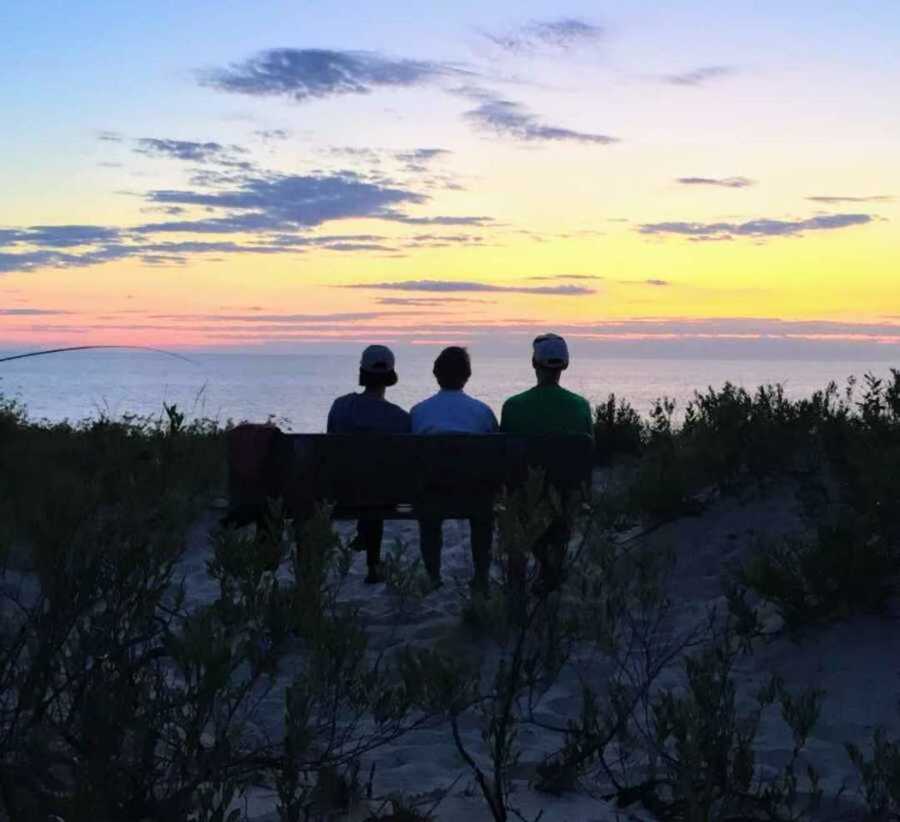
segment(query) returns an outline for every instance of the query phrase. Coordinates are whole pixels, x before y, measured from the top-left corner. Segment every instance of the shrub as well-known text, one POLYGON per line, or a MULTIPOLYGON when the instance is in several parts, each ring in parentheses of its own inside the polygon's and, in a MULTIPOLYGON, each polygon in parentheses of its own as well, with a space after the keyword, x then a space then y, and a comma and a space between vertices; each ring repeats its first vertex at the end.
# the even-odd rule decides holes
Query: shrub
POLYGON ((675 817, 693 822, 715 819, 739 818, 796 819, 818 806, 822 794, 817 773, 808 765, 802 777, 799 772, 802 750, 819 717, 822 692, 811 688, 795 696, 775 677, 757 695, 757 707, 743 713, 738 710, 732 670, 736 656, 729 648, 730 640, 723 645, 713 646, 685 660, 685 685, 682 690, 666 689, 654 700, 651 724, 657 761, 648 780, 634 792, 651 811, 667 818, 675 817), (764 709, 778 703, 781 717, 792 731, 794 744, 791 758, 776 778, 761 780, 756 771, 753 745, 764 709))
POLYGON ((209 605, 188 604, 176 574, 186 531, 201 501, 220 480, 222 443, 214 425, 188 423, 171 407, 163 421, 100 420, 81 426, 35 426, 16 413, 3 417, 0 456, 0 517, 10 523, 8 537, 25 543, 36 571, 21 585, 7 584, 9 572, 0 566, 0 800, 0 813, 15 819, 61 817, 70 822, 110 822, 121 819, 233 822, 240 817, 239 800, 252 784, 271 783, 279 789, 284 819, 299 819, 334 786, 349 785, 359 758, 428 718, 411 710, 419 683, 405 679, 397 665, 371 654, 355 612, 337 600, 350 553, 334 535, 326 510, 299 527, 296 543, 282 540, 285 525, 277 504, 270 512, 273 522, 260 541, 233 530, 216 533, 208 571, 219 592, 209 605), (286 692, 284 736, 257 733, 261 709, 286 692), (281 665, 288 651, 300 655, 299 673, 284 683, 281 665), (286 560, 288 578, 277 568, 286 560))
POLYGON ((630 508, 635 515, 648 515, 655 520, 666 520, 697 511, 697 506, 691 497, 699 488, 697 467, 691 451, 676 430, 673 421, 675 402, 664 397, 653 405, 646 431, 647 439, 645 451, 630 488, 630 508))
POLYGON ((644 424, 640 416, 626 400, 622 399, 617 400, 616 395, 611 393, 605 403, 595 406, 594 435, 598 462, 607 463, 614 457, 622 455, 635 457, 641 453, 644 443, 644 424))
POLYGON ((828 408, 821 395, 812 402, 792 402, 786 398, 782 385, 760 386, 752 396, 744 389, 727 382, 718 392, 711 387, 704 393, 697 392, 687 408, 681 434, 690 444, 697 460, 702 466, 707 481, 728 490, 746 476, 759 480, 784 471, 794 465, 800 457, 809 458, 815 433, 823 421, 823 414, 828 408))
POLYGON ((835 523, 820 526, 812 539, 791 538, 768 546, 757 552, 740 574, 741 581, 763 598, 776 606, 789 630, 795 631, 809 625, 837 620, 858 613, 882 613, 897 587, 899 552, 881 537, 871 533, 863 520, 850 514, 835 523))
POLYGON ((883 728, 878 728, 873 732, 871 758, 867 758, 858 746, 847 742, 845 746, 851 761, 860 779, 860 791, 863 796, 871 820, 891 820, 900 819, 900 741, 889 739, 883 728))

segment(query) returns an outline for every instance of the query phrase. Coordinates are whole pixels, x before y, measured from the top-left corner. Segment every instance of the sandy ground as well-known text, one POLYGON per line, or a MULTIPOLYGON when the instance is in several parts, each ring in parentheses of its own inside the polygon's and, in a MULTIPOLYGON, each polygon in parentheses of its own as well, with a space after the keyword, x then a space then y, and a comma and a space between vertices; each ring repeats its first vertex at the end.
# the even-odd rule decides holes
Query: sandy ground
MULTIPOLYGON (((806 748, 808 761, 819 770, 827 799, 843 789, 851 798, 856 786, 843 743, 850 740, 864 746, 876 724, 898 732, 897 698, 900 693, 900 633, 893 619, 858 618, 829 628, 810 632, 798 643, 781 634, 760 644, 753 656, 742 661, 739 670, 739 696, 744 704, 772 674, 780 674, 791 689, 812 686, 826 690, 821 718, 806 748)), ((782 486, 742 501, 732 498, 713 499, 703 514, 666 525, 645 537, 651 547, 673 551, 676 561, 668 586, 673 604, 671 618, 676 632, 696 623, 710 607, 723 605, 721 575, 724 568, 741 561, 761 537, 802 532, 805 524, 791 488, 782 486)), ((471 575, 467 522, 445 522, 444 587, 398 613, 397 598, 383 586, 364 586, 365 556, 357 555, 344 594, 348 603, 358 606, 370 632, 373 651, 405 644, 452 647, 461 641, 462 592, 471 575)), ((435 795, 453 785, 435 815, 448 822, 469 822, 491 818, 474 782, 455 750, 447 725, 411 733, 362 762, 361 775, 375 763, 375 795, 384 796, 394 792, 435 795)), ((557 736, 527 728, 519 736, 522 754, 514 783, 514 802, 525 818, 534 819, 542 810, 544 822, 589 822, 608 819, 649 818, 646 814, 631 814, 594 797, 575 794, 558 799, 536 792, 528 784, 535 765, 560 743, 557 736)), ((206 573, 209 529, 216 517, 212 511, 191 531, 190 546, 181 565, 191 599, 199 603, 213 599, 216 591, 206 573)), ((758 765, 779 769, 789 758, 792 746, 788 729, 773 708, 765 714, 756 743, 758 765)), ((562 726, 579 704, 577 679, 564 674, 542 701, 542 713, 562 726)), ((396 539, 406 544, 409 559, 418 555, 418 537, 415 522, 391 522, 386 527, 385 548, 396 539)), ((247 806, 253 819, 275 819, 272 796, 256 793, 247 806)), ((482 749, 479 725, 474 720, 463 725, 463 737, 471 751, 482 749)), ((281 700, 273 697, 262 722, 276 732, 281 716, 281 700)), ((367 809, 361 808, 334 819, 365 819, 367 809)), ((765 617, 769 629, 779 628, 779 616, 770 611, 765 617)), ((337 526, 345 538, 352 534, 352 523, 337 526)), ((486 640, 475 652, 490 654, 493 646, 486 640)), ((836 807, 826 800, 826 807, 832 816, 836 807)))
MULTIPOLYGON (((823 818, 860 818, 858 811, 847 807, 858 803, 855 777, 844 747, 847 741, 866 746, 876 725, 885 726, 895 739, 900 733, 900 635, 897 608, 886 618, 858 617, 824 629, 810 630, 797 641, 779 631, 780 619, 772 609, 764 609, 764 622, 775 637, 759 641, 753 655, 742 659, 737 670, 740 703, 749 707, 756 691, 775 673, 793 690, 814 686, 825 691, 822 713, 803 755, 819 771, 825 793, 823 818), (844 789, 840 807, 831 800, 844 789)), ((723 607, 722 570, 742 562, 760 539, 801 532, 807 527, 792 486, 777 486, 743 500, 727 497, 711 500, 702 515, 685 518, 656 529, 642 538, 654 550, 673 552, 676 561, 667 585, 673 607, 669 626, 673 632, 686 631, 714 607, 723 607)), ((476 643, 461 625, 466 591, 471 572, 467 522, 450 521, 444 524, 444 587, 399 609, 397 596, 382 586, 364 585, 365 557, 357 554, 342 595, 347 603, 358 607, 369 630, 373 652, 410 644, 482 655, 488 664, 497 651, 489 639, 476 643)), ((375 764, 374 794, 383 797, 395 792, 436 796, 450 789, 435 813, 437 819, 448 822, 476 822, 491 818, 472 778, 454 748, 447 724, 412 732, 360 763, 363 781, 375 764)), ((518 740, 523 754, 515 771, 513 802, 526 819, 532 820, 542 811, 545 822, 594 822, 598 820, 652 818, 644 812, 624 811, 582 792, 556 798, 535 791, 529 784, 536 764, 559 747, 559 736, 524 726, 518 740)), ((210 534, 221 512, 210 510, 192 527, 178 573, 184 577, 189 600, 199 605, 215 600, 217 589, 205 570, 210 554, 210 534)), ((793 741, 774 707, 765 713, 755 745, 757 764, 765 771, 780 769, 790 756, 793 741)), ((561 726, 579 707, 578 681, 571 672, 563 674, 541 701, 541 715, 561 726)), ((398 540, 406 545, 408 561, 418 556, 418 532, 414 522, 391 522, 386 525, 385 549, 398 540)), ((259 731, 277 735, 282 721, 283 697, 277 690, 262 706, 259 731)), ((272 794, 260 790, 248 798, 247 811, 256 822, 276 820, 272 794)), ((9 592, 18 589, 27 595, 36 582, 25 567, 9 572, 0 584, 9 592)), ((465 744, 484 766, 480 726, 474 717, 461 725, 465 744)), ((330 820, 363 820, 369 813, 364 802, 349 815, 321 818, 330 820)), ((286 684, 297 661, 286 658, 283 676, 286 684)), ((336 526, 345 538, 353 534, 352 522, 336 526)), ((675 681, 674 670, 661 681, 675 681)))

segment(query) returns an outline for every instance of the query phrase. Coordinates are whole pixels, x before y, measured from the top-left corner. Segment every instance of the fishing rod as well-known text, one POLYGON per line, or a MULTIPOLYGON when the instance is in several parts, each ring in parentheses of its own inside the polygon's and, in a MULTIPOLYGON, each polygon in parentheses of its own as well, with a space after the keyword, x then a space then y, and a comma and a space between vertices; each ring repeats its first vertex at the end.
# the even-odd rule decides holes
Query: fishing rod
POLYGON ((2 357, 0 357, 0 363, 49 354, 86 350, 107 349, 120 349, 139 350, 157 353, 176 358, 194 365, 200 365, 196 361, 175 352, 146 346, 132 345, 83 345, 79 346, 66 347, 36 351, 2 357))

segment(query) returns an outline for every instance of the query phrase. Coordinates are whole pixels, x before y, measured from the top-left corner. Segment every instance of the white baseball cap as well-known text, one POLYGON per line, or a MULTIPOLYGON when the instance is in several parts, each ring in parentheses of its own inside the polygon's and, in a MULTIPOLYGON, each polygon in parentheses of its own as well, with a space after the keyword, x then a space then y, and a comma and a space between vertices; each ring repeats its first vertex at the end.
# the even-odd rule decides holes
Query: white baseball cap
POLYGON ((561 336, 551 333, 538 336, 533 342, 533 359, 536 364, 546 368, 563 370, 569 366, 569 354, 566 342, 561 336))

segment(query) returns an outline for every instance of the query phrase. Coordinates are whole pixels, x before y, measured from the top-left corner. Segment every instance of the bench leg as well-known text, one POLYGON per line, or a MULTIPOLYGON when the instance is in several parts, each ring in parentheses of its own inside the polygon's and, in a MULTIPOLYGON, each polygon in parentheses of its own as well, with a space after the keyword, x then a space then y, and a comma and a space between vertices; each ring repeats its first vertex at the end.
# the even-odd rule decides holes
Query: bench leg
POLYGON ((471 548, 474 571, 474 577, 473 582, 476 587, 486 591, 489 584, 489 576, 492 557, 493 527, 493 516, 487 516, 469 519, 471 548))
POLYGON ((442 520, 435 518, 419 519, 420 545, 420 550, 424 567, 433 583, 437 584, 441 583, 442 524, 442 520))

